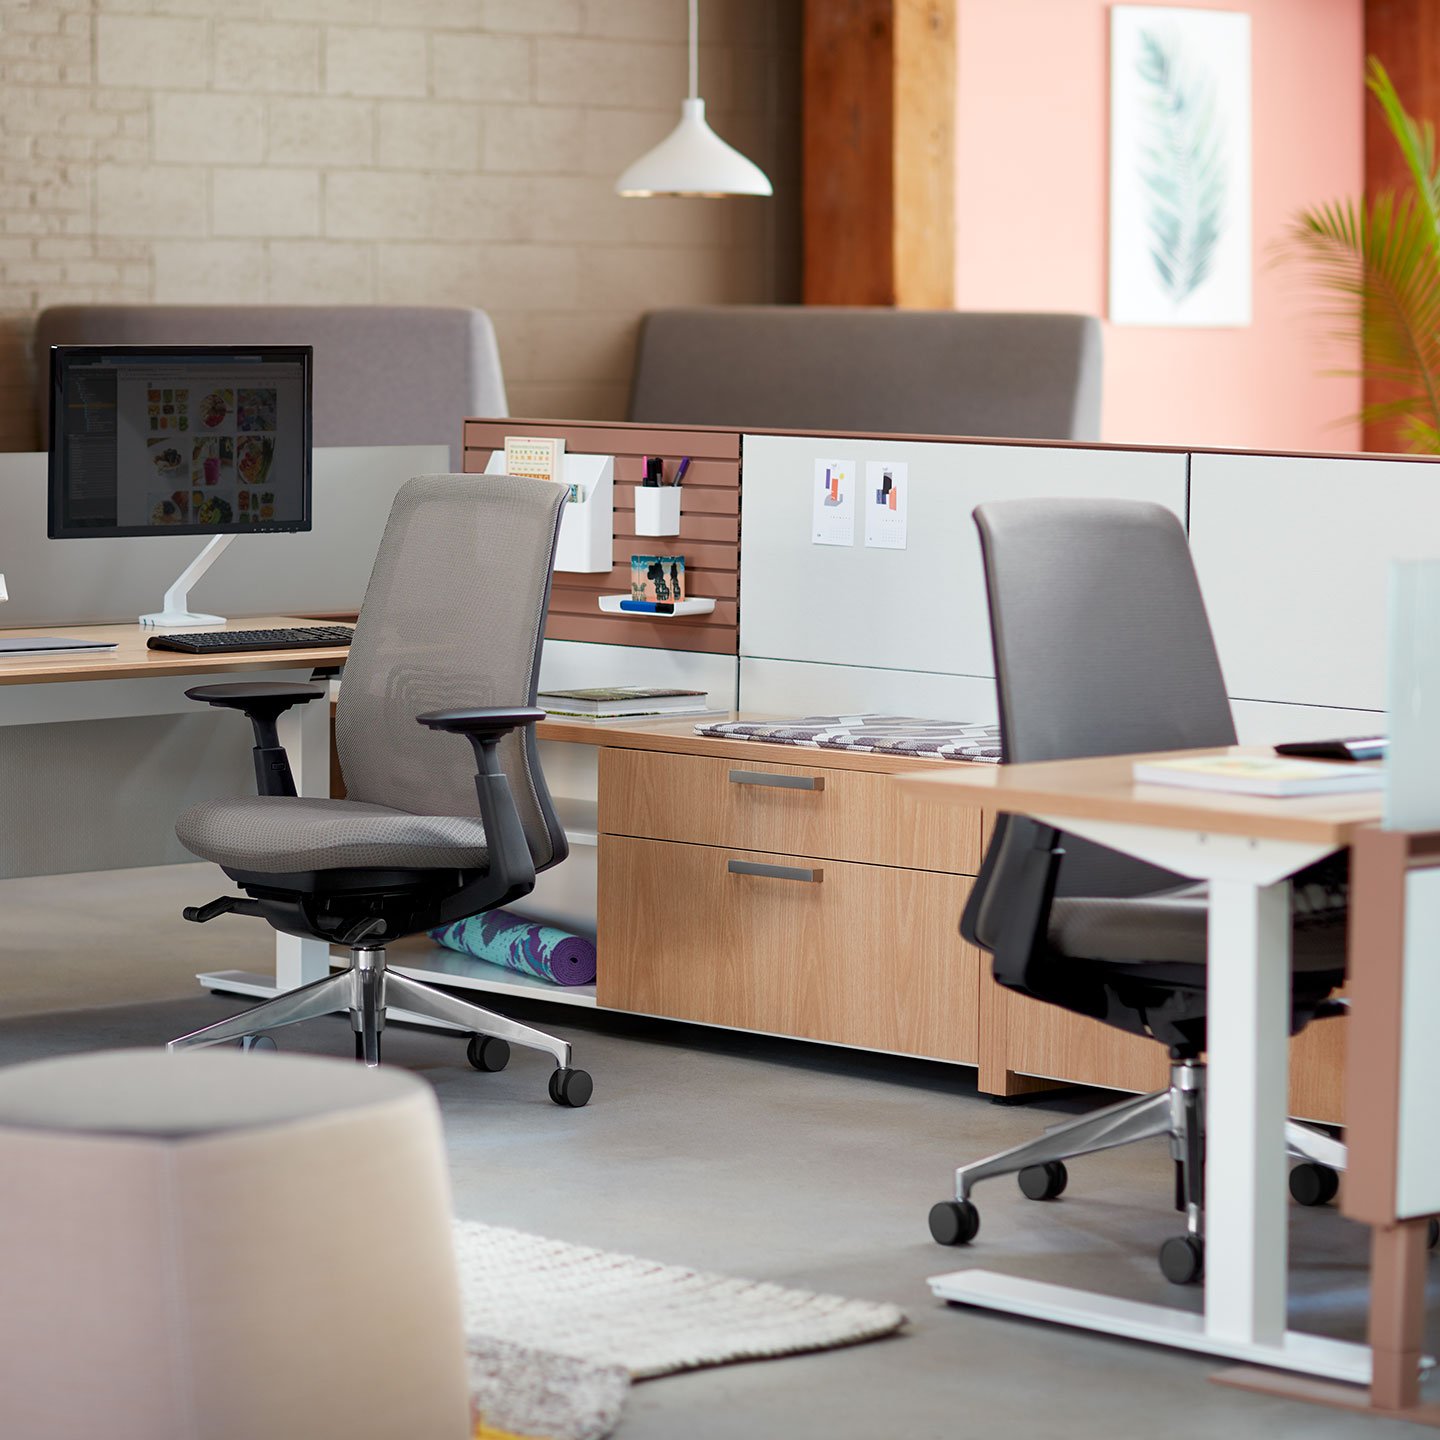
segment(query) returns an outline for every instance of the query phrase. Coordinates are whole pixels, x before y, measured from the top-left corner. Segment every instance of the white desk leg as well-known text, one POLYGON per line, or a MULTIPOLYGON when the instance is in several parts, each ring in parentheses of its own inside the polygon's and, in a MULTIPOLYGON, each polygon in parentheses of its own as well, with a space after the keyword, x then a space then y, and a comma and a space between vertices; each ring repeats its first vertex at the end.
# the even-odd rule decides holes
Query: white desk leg
MULTIPOLYGON (((324 798, 329 795, 331 748, 329 699, 324 699, 293 707, 279 717, 278 730, 280 741, 287 751, 298 795, 324 798)), ((325 977, 329 974, 329 946, 323 941, 305 939, 276 932, 276 992, 283 992, 325 977)))
POLYGON ((1286 1329, 1287 1253, 1286 1159, 1283 1122, 1287 1111, 1290 925, 1287 882, 1263 886, 1235 878, 1209 881, 1207 1168, 1206 1190, 1205 1327, 1207 1335, 1231 1343, 1279 1345, 1286 1329))

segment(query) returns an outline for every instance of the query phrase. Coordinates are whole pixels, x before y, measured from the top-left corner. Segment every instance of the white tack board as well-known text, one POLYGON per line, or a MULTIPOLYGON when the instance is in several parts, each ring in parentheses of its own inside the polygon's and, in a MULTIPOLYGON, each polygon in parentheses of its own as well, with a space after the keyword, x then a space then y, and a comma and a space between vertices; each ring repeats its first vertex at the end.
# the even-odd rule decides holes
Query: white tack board
POLYGON ((1231 697, 1376 711, 1385 710, 1387 573, 1392 559, 1440 558, 1440 464, 1366 457, 1320 458, 1197 453, 1191 463, 1191 545, 1227 685, 1231 697))
POLYGON ((971 511, 982 502, 1007 498, 1096 496, 1152 500, 1185 516, 1187 456, 1176 452, 1115 451, 973 443, 744 435, 743 462, 740 655, 749 657, 972 676, 994 675, 979 547, 971 511), (908 541, 904 551, 865 547, 860 525, 854 546, 812 545, 812 486, 817 458, 851 460, 861 476, 868 462, 898 462, 908 466, 908 541))

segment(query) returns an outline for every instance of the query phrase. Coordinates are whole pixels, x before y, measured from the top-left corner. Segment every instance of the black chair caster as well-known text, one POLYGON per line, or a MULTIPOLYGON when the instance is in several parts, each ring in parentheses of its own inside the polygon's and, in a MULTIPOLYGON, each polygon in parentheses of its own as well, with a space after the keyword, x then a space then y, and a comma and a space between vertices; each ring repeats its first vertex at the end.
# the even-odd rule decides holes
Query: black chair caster
POLYGON ((1048 1201, 1059 1197, 1065 1190, 1068 1183, 1068 1171, 1063 1162, 1056 1161, 1025 1168, 1018 1172, 1017 1180, 1021 1192, 1029 1199, 1036 1201, 1048 1201))
POLYGON ((1161 1246, 1159 1256, 1161 1269, 1167 1280, 1176 1285, 1184 1285, 1196 1283, 1203 1277, 1204 1253, 1203 1241, 1195 1236, 1185 1235, 1168 1238, 1161 1246))
POLYGON ((939 1244, 953 1246, 968 1244, 978 1233, 980 1226, 979 1210, 968 1200, 940 1201, 932 1207, 929 1213, 929 1226, 932 1237, 939 1244))
POLYGON ((1338 1172, 1322 1164, 1311 1162, 1303 1162, 1293 1167, 1289 1173, 1289 1188, 1292 1197, 1297 1204, 1307 1207, 1323 1206, 1333 1200, 1338 1193, 1340 1181, 1338 1172))
POLYGON ((505 1070, 511 1057, 511 1047, 505 1039, 477 1034, 471 1036, 467 1048, 467 1058, 472 1067, 479 1071, 498 1072, 505 1070))
POLYGON ((276 1052, 278 1048, 275 1040, 268 1034, 263 1032, 243 1037, 240 1042, 240 1049, 245 1052, 276 1052))
POLYGON ((549 1082, 549 1098, 557 1105, 570 1108, 580 1108, 587 1104, 593 1092, 593 1084, 591 1076, 585 1070, 558 1068, 552 1072, 549 1082))

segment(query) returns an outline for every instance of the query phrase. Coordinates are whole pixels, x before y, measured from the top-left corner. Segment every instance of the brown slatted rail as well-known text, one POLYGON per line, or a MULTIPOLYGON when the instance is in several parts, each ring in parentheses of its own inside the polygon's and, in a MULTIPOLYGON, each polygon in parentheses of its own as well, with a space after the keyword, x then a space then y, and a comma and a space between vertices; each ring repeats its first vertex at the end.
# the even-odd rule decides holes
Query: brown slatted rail
POLYGON ((738 655, 739 585, 740 431, 594 422, 467 419, 464 426, 464 471, 483 472, 493 451, 503 448, 505 435, 563 437, 568 452, 615 455, 614 568, 607 574, 555 573, 546 638, 738 655), (716 599, 714 613, 668 620, 605 614, 597 608, 600 594, 628 594, 632 554, 682 554, 686 560, 686 596, 716 599), (634 535, 635 490, 642 477, 642 456, 662 456, 669 476, 683 455, 692 457, 682 488, 681 532, 677 538, 634 535))

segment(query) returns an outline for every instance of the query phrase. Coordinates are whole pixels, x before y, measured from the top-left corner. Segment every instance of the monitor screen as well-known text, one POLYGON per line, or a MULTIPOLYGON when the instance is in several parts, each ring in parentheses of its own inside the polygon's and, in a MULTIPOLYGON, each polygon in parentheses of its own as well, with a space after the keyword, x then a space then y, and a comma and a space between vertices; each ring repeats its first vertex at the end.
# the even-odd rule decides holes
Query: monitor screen
POLYGON ((302 346, 86 346, 52 346, 48 530, 51 538, 302 531, 311 529, 311 348, 302 346))

